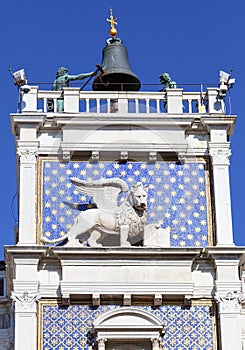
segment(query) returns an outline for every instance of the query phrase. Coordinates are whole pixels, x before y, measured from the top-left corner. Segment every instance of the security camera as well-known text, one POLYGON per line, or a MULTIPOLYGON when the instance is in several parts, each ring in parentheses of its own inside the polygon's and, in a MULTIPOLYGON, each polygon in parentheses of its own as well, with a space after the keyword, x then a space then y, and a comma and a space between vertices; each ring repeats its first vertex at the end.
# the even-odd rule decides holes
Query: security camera
POLYGON ((219 90, 219 96, 222 98, 226 96, 228 90, 228 86, 227 83, 226 83, 222 81, 221 80, 219 87, 218 92, 219 90))
POLYGON ((20 87, 20 91, 25 94, 29 93, 31 91, 31 87, 28 85, 24 85, 20 87))

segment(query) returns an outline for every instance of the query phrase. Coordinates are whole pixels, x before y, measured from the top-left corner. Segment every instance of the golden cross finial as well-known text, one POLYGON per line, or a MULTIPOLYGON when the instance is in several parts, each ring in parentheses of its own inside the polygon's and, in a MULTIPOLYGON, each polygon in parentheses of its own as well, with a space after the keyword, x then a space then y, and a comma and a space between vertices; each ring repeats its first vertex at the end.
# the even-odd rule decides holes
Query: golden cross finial
POLYGON ((107 20, 110 24, 111 26, 110 30, 110 34, 113 38, 116 37, 117 33, 117 28, 116 30, 115 25, 118 25, 117 21, 116 23, 117 18, 114 17, 112 12, 112 8, 110 8, 110 19, 107 18, 107 20))

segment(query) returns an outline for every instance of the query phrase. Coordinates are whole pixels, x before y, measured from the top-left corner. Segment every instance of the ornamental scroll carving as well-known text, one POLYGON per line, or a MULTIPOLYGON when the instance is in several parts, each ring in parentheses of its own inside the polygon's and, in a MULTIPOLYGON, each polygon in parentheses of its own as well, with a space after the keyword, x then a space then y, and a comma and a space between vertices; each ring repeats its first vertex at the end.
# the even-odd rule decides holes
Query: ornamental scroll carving
POLYGON ((240 311, 240 304, 245 298, 245 294, 236 293, 230 292, 229 292, 224 296, 222 296, 218 294, 216 294, 215 299, 218 304, 219 304, 221 314, 222 313, 239 313, 240 311))
POLYGON ((12 293, 11 297, 15 303, 15 311, 18 312, 36 312, 36 302, 42 297, 38 294, 36 294, 32 295, 26 291, 21 294, 21 295, 14 293, 12 293))
POLYGON ((230 164, 231 151, 229 147, 222 147, 224 146, 218 147, 217 146, 215 147, 211 146, 209 150, 210 155, 212 160, 213 165, 225 165, 229 166, 230 164))
POLYGON ((19 154, 20 159, 20 163, 36 163, 36 158, 38 154, 38 150, 36 149, 20 149, 20 147, 17 151, 18 156, 19 154))

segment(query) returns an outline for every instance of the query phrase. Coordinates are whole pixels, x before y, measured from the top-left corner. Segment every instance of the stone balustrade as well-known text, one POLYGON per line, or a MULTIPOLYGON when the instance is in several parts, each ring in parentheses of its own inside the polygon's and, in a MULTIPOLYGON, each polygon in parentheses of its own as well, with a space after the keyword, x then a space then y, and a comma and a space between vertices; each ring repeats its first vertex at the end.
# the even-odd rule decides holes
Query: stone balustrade
POLYGON ((199 91, 195 92, 186 92, 182 89, 167 89, 166 92, 129 92, 117 91, 113 92, 99 91, 82 91, 78 88, 71 87, 62 89, 64 91, 57 91, 39 90, 39 86, 30 86, 30 91, 27 93, 22 92, 20 96, 20 101, 19 112, 32 112, 36 111, 48 113, 49 112, 57 113, 57 101, 63 100, 63 108, 62 113, 106 114, 164 114, 225 114, 225 106, 224 99, 219 98, 218 92, 218 88, 208 88, 203 94, 199 91))

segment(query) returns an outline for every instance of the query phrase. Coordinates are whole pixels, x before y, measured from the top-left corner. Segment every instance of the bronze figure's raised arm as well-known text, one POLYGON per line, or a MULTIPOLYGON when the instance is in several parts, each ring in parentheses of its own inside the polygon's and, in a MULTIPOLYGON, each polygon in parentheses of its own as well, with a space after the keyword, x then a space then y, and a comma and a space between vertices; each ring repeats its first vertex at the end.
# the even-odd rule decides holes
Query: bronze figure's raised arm
POLYGON ((76 75, 69 75, 68 73, 68 69, 64 67, 59 67, 56 74, 56 78, 51 89, 56 91, 60 91, 65 87, 69 87, 69 82, 73 80, 82 80, 88 77, 95 76, 96 74, 96 72, 83 73, 76 75))

